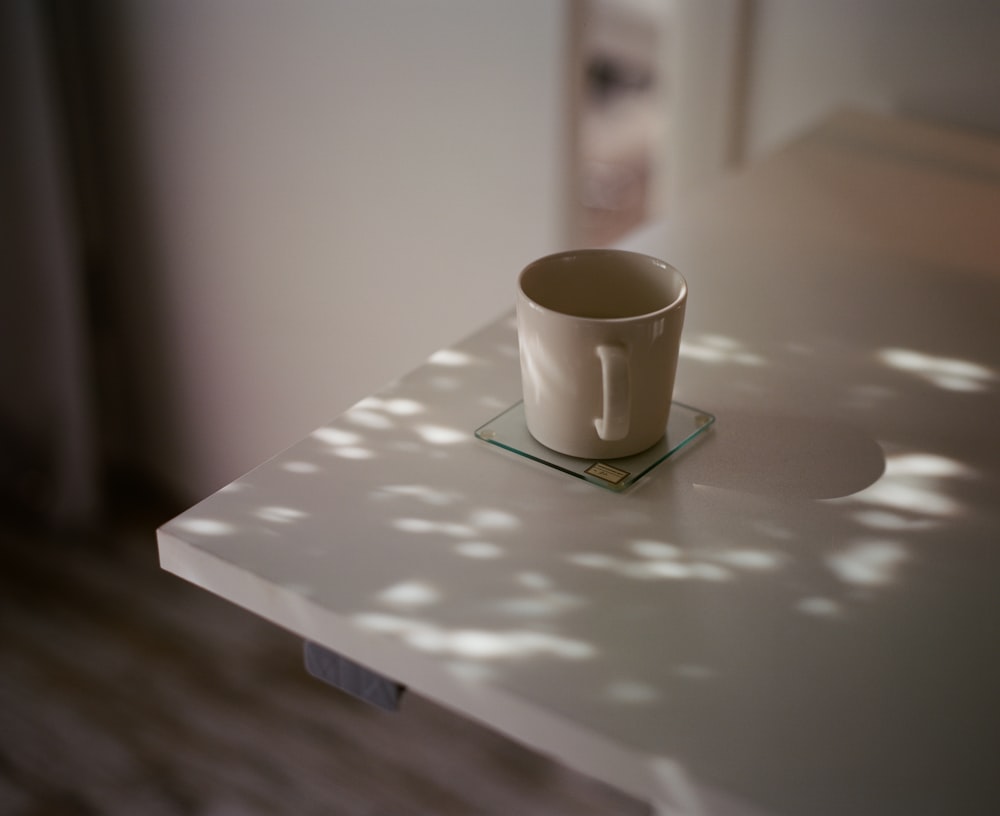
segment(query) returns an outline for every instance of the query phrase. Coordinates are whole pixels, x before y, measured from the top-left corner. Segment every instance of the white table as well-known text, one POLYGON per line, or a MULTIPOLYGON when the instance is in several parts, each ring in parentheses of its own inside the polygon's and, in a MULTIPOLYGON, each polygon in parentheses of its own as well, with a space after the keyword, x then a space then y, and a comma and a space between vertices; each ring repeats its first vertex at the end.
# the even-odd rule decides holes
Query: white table
POLYGON ((572 766, 649 800, 663 814, 837 815, 1000 814, 1000 144, 971 135, 845 113, 746 173, 718 186, 672 222, 637 235, 628 245, 664 257, 687 273, 691 298, 675 398, 717 414, 717 424, 701 439, 625 494, 610 493, 475 440, 473 430, 520 398, 515 329, 508 313, 164 526, 158 533, 162 567, 572 766))

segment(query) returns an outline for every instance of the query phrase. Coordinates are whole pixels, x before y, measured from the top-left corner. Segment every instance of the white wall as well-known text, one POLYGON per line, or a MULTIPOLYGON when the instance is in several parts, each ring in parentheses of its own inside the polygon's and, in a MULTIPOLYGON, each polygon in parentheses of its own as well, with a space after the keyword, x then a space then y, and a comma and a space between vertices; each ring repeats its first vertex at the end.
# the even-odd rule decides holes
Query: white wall
POLYGON ((671 51, 666 56, 666 72, 671 79, 670 100, 671 131, 666 149, 670 178, 661 208, 669 213, 704 186, 745 161, 756 159, 776 148, 840 107, 853 106, 925 118, 933 121, 1000 132, 1000 3, 990 0, 700 0, 675 0, 671 51))
POLYGON ((755 0, 754 5, 751 73, 749 77, 745 154, 752 158, 772 149, 836 107, 850 104, 967 127, 1000 131, 1000 3, 981 0, 755 0))
POLYGON ((461 0, 241 0, 118 2, 123 83, 115 107, 122 119, 122 158, 132 169, 119 183, 118 210, 123 233, 119 285, 133 346, 127 357, 147 374, 138 387, 139 420, 132 433, 139 453, 167 483, 189 495, 204 496, 510 306, 515 275, 531 258, 562 247, 566 210, 564 0, 484 2, 461 0))

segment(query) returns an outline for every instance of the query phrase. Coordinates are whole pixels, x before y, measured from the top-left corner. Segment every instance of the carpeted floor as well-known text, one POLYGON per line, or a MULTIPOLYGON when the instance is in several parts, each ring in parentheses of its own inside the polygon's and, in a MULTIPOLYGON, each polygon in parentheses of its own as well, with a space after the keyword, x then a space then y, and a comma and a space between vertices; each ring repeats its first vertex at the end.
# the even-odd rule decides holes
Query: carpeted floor
POLYGON ((98 537, 61 538, 0 524, 0 814, 7 816, 282 816, 405 816, 577 814, 646 814, 644 804, 561 766, 416 696, 408 694, 399 713, 387 713, 361 703, 309 676, 302 667, 302 647, 299 639, 158 569, 153 529, 161 519, 146 514, 98 537))

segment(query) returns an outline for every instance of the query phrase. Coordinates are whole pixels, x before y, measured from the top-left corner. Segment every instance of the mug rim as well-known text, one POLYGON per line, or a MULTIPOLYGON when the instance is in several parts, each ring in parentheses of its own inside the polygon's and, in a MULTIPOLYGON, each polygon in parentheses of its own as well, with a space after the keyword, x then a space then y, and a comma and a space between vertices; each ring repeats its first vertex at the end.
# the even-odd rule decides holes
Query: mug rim
POLYGON ((561 251, 549 254, 536 259, 525 266, 518 275, 518 296, 523 299, 533 308, 564 319, 606 324, 643 320, 669 312, 678 308, 686 301, 688 287, 686 279, 677 268, 665 261, 649 254, 630 250, 610 248, 581 248, 561 251), (629 256, 650 262, 663 269, 671 271, 680 280, 680 288, 677 296, 669 303, 659 308, 647 312, 621 317, 591 317, 564 312, 544 305, 535 300, 524 291, 524 279, 530 271, 540 265, 554 261, 583 255, 596 256, 629 256))

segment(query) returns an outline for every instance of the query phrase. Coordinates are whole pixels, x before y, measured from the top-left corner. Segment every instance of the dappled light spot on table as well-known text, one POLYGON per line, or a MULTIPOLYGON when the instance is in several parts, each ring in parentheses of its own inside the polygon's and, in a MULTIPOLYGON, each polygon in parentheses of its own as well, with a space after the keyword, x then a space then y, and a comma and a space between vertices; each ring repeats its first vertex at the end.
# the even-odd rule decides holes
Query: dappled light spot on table
POLYGON ((292 473, 301 474, 313 474, 318 472, 322 469, 317 465, 313 463, 305 461, 291 461, 281 464, 282 469, 292 473))
POLYGON ((381 411, 397 417, 405 417, 417 415, 425 411, 425 406, 416 400, 405 398, 386 398, 371 396, 360 401, 350 410, 370 412, 381 411))
POLYGON ((455 492, 436 489, 426 485, 408 485, 386 485, 373 493, 373 497, 378 498, 404 497, 414 499, 431 506, 447 506, 459 500, 461 496, 455 492))
POLYGON ((375 430, 389 430, 396 426, 393 420, 388 417, 384 414, 369 410, 359 409, 353 409, 344 414, 344 418, 351 423, 375 430))
POLYGON ((466 366, 472 364, 475 360, 468 354, 456 349, 443 349, 436 352, 429 357, 428 362, 434 365, 453 367, 457 367, 466 366))
POLYGON ((753 571, 764 571, 777 569, 783 565, 785 558, 783 554, 771 551, 751 549, 731 549, 712 554, 713 559, 733 567, 753 571))
POLYGON ((363 438, 360 434, 342 429, 325 426, 314 431, 310 436, 332 447, 347 446, 355 446, 362 442, 363 438))
POLYGON ((470 523, 480 529, 493 530, 512 530, 522 526, 520 521, 514 514, 498 509, 484 508, 472 512, 469 517, 470 523))
POLYGON ((580 640, 532 630, 517 630, 451 629, 426 621, 381 613, 360 613, 352 617, 356 624, 369 631, 398 637, 411 646, 425 652, 481 660, 546 656, 572 660, 581 660, 595 657, 596 651, 592 645, 580 640))
POLYGON ((369 459, 374 457, 374 452, 362 446, 364 438, 361 434, 343 429, 328 426, 324 426, 314 431, 310 436, 328 446, 328 452, 338 457, 352 459, 369 459))
POLYGON ((709 363, 732 364, 747 366, 760 366, 765 364, 766 360, 761 356, 746 349, 744 345, 735 339, 715 334, 705 334, 692 336, 681 342, 679 352, 681 357, 709 363))
POLYGON ((497 603, 496 607, 499 612, 516 617, 530 618, 534 619, 554 616, 575 608, 579 607, 585 603, 583 598, 566 593, 548 593, 536 595, 505 599, 497 603))
POLYGON ((715 564, 703 562, 695 562, 690 564, 688 577, 701 580, 710 581, 727 581, 734 577, 734 573, 730 570, 715 564))
POLYGON ((702 799, 684 767, 675 760, 660 756, 652 758, 649 762, 650 771, 657 784, 660 792, 657 796, 654 811, 658 814, 677 814, 677 816, 710 816, 709 811, 704 807, 702 799))
POLYGON ((468 541, 456 545, 454 549, 459 554, 469 558, 489 560, 498 558, 505 555, 505 550, 501 547, 491 542, 479 541, 468 541))
POLYGON ((826 562, 831 571, 842 581, 855 586, 870 587, 885 585, 893 581, 902 563, 908 559, 908 554, 901 544, 892 540, 863 540, 854 543, 826 557, 826 562))
POLYGON ((367 448, 352 446, 345 446, 334 449, 333 453, 334 455, 342 458, 358 460, 364 460, 374 458, 374 452, 367 448))
POLYGON ((568 556, 568 560, 572 563, 580 566, 599 569, 608 568, 613 568, 617 562, 613 557, 603 553, 579 553, 568 556))
POLYGON ((467 441, 471 438, 471 433, 456 429, 442 426, 432 425, 421 425, 416 428, 417 432, 426 442, 437 445, 451 445, 467 441))
POLYGON ((395 528, 404 532, 415 533, 427 533, 434 532, 437 528, 436 523, 430 520, 415 518, 401 518, 396 520, 392 523, 395 528))
POLYGON ((703 560, 680 561, 672 551, 664 550, 665 555, 657 557, 647 554, 638 559, 621 558, 602 553, 578 553, 567 556, 569 562, 585 568, 605 570, 627 578, 647 581, 656 580, 682 580, 727 581, 733 577, 732 571, 720 565, 703 560))
POLYGON ((309 515, 303 511, 292 508, 279 506, 266 506, 258 509, 255 514, 257 517, 267 521, 279 523, 290 523, 304 518, 309 515))
POLYGON ((796 609, 801 613, 821 618, 833 619, 843 617, 843 608, 839 603, 831 599, 823 597, 807 597, 799 600, 796 605, 796 609))
POLYGON ((853 515, 854 520, 864 526, 874 530, 899 531, 930 529, 942 522, 924 518, 913 518, 888 510, 873 509, 860 511, 853 515))
POLYGON ((651 539, 637 539, 626 543, 627 549, 638 558, 617 557, 606 553, 578 553, 567 556, 570 562, 586 568, 607 570, 625 577, 642 580, 672 579, 677 580, 688 579, 710 581, 726 581, 735 577, 735 571, 760 572, 775 570, 784 566, 787 559, 783 554, 769 550, 749 548, 734 548, 701 552, 695 556, 670 543, 651 539))
POLYGON ((910 349, 888 348, 878 352, 878 359, 891 368, 909 373, 925 381, 942 389, 959 392, 981 392, 989 389, 992 383, 997 380, 997 374, 990 368, 967 360, 930 355, 910 349))
POLYGON ((552 579, 541 573, 529 571, 518 573, 515 577, 515 581, 521 586, 529 589, 542 590, 550 589, 553 585, 552 579))
POLYGON ((975 470, 951 458, 923 452, 896 453, 887 458, 883 477, 866 489, 838 501, 864 504, 869 508, 857 514, 854 518, 867 526, 877 529, 911 530, 931 526, 931 522, 941 522, 960 516, 965 509, 961 502, 948 493, 949 484, 957 479, 969 479, 978 476, 975 470))
POLYGON ((185 531, 199 535, 213 536, 230 535, 236 532, 236 526, 228 522, 216 519, 206 518, 181 518, 174 522, 176 526, 185 531))
POLYGON ((681 555, 681 550, 674 545, 664 542, 649 540, 637 540, 630 543, 630 549, 637 555, 644 558, 676 558, 681 555))
POLYGON ((404 398, 392 398, 384 400, 384 407, 387 412, 396 416, 412 416, 422 413, 426 410, 425 406, 415 400, 404 398))
POLYGON ((886 475, 891 477, 908 476, 931 477, 970 477, 975 475, 975 471, 962 463, 950 458, 934 454, 924 453, 909 453, 890 456, 886 462, 886 475))
POLYGON ((638 562, 623 562, 616 567, 615 572, 626 577, 643 580, 670 579, 685 579, 694 577, 693 566, 672 561, 640 561, 638 562))
POLYGON ((392 522, 392 526, 400 531, 418 534, 429 534, 436 533, 454 537, 469 538, 475 536, 476 531, 472 527, 455 522, 435 521, 419 518, 405 517, 396 519, 392 522))
POLYGON ((885 480, 876 484, 854 497, 857 501, 890 509, 924 515, 945 517, 958 514, 962 506, 955 500, 931 487, 925 487, 889 480, 885 480))
MULTIPOLYGON (((505 550, 489 539, 496 535, 508 533, 521 527, 521 522, 514 514, 494 508, 478 508, 462 516, 453 515, 445 519, 432 519, 421 516, 400 516, 391 521, 392 527, 401 531, 420 535, 431 534, 467 539, 454 547, 456 553, 470 558, 491 559, 505 555, 505 550)), ((383 487, 372 495, 380 498, 407 497, 432 506, 447 506, 462 498, 459 494, 438 491, 429 487, 417 485, 400 485, 383 487)))
POLYGON ((441 594, 436 588, 425 582, 417 581, 405 581, 396 584, 380 592, 376 596, 378 600, 393 606, 409 608, 424 606, 435 603, 440 600, 441 594))

